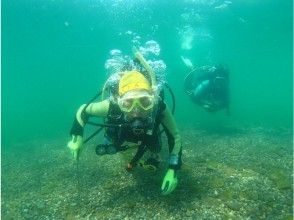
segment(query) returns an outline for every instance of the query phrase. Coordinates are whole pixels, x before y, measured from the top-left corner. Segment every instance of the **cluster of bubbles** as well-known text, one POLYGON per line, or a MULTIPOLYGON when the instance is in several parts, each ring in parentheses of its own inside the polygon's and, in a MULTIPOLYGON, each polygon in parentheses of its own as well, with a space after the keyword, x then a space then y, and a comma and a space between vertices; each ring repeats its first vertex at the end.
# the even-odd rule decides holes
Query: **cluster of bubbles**
POLYGON ((139 47, 139 51, 141 52, 143 56, 147 56, 146 57, 151 55, 152 57, 152 55, 159 56, 160 52, 160 48, 159 44, 155 41, 153 40, 149 40, 151 41, 147 41, 144 45, 139 47))
POLYGON ((193 8, 190 8, 186 7, 184 12, 180 15, 181 21, 186 24, 196 24, 194 25, 200 24, 204 22, 205 22, 206 18, 197 10, 193 8))
POLYGON ((192 26, 187 25, 182 28, 178 30, 178 33, 180 37, 181 41, 181 49, 185 50, 189 50, 192 49, 194 41, 195 35, 195 31, 192 26))
MULTIPOLYGON (((206 18, 202 15, 200 10, 192 7, 186 7, 180 17, 182 26, 178 28, 178 34, 180 41, 182 51, 183 50, 191 50, 194 46, 196 38, 198 40, 202 38, 200 31, 200 27, 202 26, 203 27, 206 20, 206 18)), ((197 1, 197 4, 201 4, 201 2, 197 1)))
POLYGON ((105 64, 105 68, 107 72, 108 75, 110 76, 118 72, 122 71, 125 66, 130 62, 130 57, 126 55, 122 55, 124 54, 118 49, 114 49, 110 51, 110 58, 106 60, 105 64))
POLYGON ((232 2, 230 1, 225 1, 223 2, 218 5, 214 7, 214 9, 218 9, 221 10, 226 8, 232 4, 232 2))
POLYGON ((231 3, 232 5, 232 2, 227 0, 223 1, 224 0, 186 0, 183 2, 187 3, 191 3, 195 5, 201 6, 205 6, 216 9, 222 9, 230 5, 231 3))
POLYGON ((213 38, 209 30, 203 27, 199 27, 195 28, 189 25, 187 25, 182 28, 178 30, 178 32, 181 42, 181 49, 186 50, 191 50, 194 46, 197 41, 198 45, 200 43, 206 42, 212 40, 213 38))
MULTIPOLYGON (((116 83, 121 77, 120 73, 127 70, 137 70, 143 72, 145 71, 141 65, 133 59, 133 55, 132 57, 128 55, 124 55, 122 51, 118 49, 111 50, 108 58, 105 63, 105 67, 108 77, 108 83, 116 83)), ((156 76, 157 82, 157 87, 160 88, 163 86, 166 81, 166 65, 163 60, 159 58, 161 48, 157 42, 153 40, 149 40, 142 45, 138 47, 139 52, 141 53, 154 72, 156 76)), ((139 38, 135 38, 138 40, 139 38)))
POLYGON ((159 57, 161 49, 159 45, 156 41, 152 40, 148 41, 144 44, 145 45, 139 47, 139 50, 142 54, 147 60, 148 64, 150 65, 154 72, 156 76, 157 80, 157 86, 161 88, 166 81, 166 67, 167 67, 165 63, 162 59, 159 59, 159 57))
MULTIPOLYGON (((132 46, 133 45, 137 47, 140 45, 141 41, 141 37, 136 33, 130 30, 129 30, 125 32, 124 35, 131 37, 132 46)), ((123 35, 123 33, 119 33, 120 36, 123 35)))
POLYGON ((231 6, 232 2, 228 0, 185 0, 185 3, 189 4, 190 7, 186 7, 184 12, 181 14, 181 18, 182 26, 178 30, 178 34, 180 39, 181 45, 181 49, 186 50, 191 50, 194 46, 195 42, 203 43, 212 40, 212 37, 210 33, 205 24, 208 16, 204 16, 210 11, 219 11, 227 8, 231 6), (191 7, 191 3, 193 6, 191 7), (198 7, 192 7, 197 6, 198 7))

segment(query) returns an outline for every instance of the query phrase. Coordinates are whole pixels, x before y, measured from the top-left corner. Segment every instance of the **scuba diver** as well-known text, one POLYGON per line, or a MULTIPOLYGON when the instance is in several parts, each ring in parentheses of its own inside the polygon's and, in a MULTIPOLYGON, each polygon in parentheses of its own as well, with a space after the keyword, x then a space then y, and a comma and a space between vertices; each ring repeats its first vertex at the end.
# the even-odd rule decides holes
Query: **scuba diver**
POLYGON ((229 72, 223 66, 220 65, 216 66, 205 66, 198 68, 194 68, 186 77, 184 82, 184 86, 186 94, 188 94, 193 102, 202 107, 209 112, 215 112, 220 110, 225 109, 228 115, 230 114, 229 106, 230 102, 229 95, 229 72))
POLYGON ((110 94, 109 98, 104 99, 105 84, 102 94, 102 101, 98 102, 90 102, 81 106, 78 110, 71 129, 70 134, 72 138, 68 143, 68 147, 71 151, 75 159, 77 159, 84 143, 86 142, 83 137, 85 124, 96 124, 90 123, 89 118, 93 116, 103 118, 105 123, 100 126, 105 127, 104 141, 100 144, 96 146, 96 155, 112 154, 129 149, 128 145, 124 145, 125 142, 137 143, 138 147, 134 156, 129 162, 126 167, 127 172, 133 170, 138 164, 148 169, 155 169, 159 167, 158 154, 161 149, 161 134, 160 125, 162 125, 164 131, 167 136, 169 148, 169 154, 168 169, 163 180, 160 192, 164 195, 170 194, 176 187, 178 183, 177 172, 180 168, 182 163, 181 157, 182 153, 181 137, 172 114, 168 107, 164 102, 162 92, 159 91, 154 72, 142 55, 138 51, 134 53, 136 59, 145 69, 145 71, 134 69, 122 71, 117 74, 118 79, 108 87, 110 94), (140 163, 140 159, 148 149, 151 155, 146 161, 140 163))

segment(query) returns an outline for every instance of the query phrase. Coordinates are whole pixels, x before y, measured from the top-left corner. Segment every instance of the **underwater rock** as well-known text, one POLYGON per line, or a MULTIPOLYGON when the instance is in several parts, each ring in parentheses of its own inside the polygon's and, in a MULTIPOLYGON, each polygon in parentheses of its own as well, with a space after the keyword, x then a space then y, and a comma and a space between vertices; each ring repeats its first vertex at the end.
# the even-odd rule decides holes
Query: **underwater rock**
POLYGON ((220 188, 224 186, 224 182, 223 178, 219 177, 214 177, 210 182, 212 187, 215 188, 220 188))
POLYGON ((279 169, 276 169, 272 170, 270 175, 269 178, 274 182, 278 189, 283 190, 291 189, 292 185, 291 184, 291 180, 288 179, 283 170, 279 169))
POLYGON ((39 209, 44 209, 45 207, 45 203, 42 201, 41 201, 37 203, 36 207, 39 209))
POLYGON ((227 203, 228 207, 233 210, 236 211, 238 211, 241 207, 241 203, 235 200, 232 201, 227 203))
POLYGON ((281 219, 284 220, 293 220, 294 218, 294 216, 292 215, 288 215, 290 216, 287 216, 281 219))

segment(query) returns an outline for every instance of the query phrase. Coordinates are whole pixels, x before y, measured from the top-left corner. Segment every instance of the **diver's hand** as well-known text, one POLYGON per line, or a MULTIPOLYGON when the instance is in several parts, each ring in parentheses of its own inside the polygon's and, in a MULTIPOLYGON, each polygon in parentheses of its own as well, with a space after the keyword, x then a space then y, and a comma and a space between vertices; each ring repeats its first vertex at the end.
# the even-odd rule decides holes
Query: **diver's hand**
POLYGON ((72 138, 72 140, 68 142, 67 146, 71 151, 74 158, 76 160, 78 159, 78 155, 83 143, 83 139, 82 136, 78 135, 73 135, 72 138))
POLYGON ((168 169, 168 170, 165 176, 161 187, 161 191, 163 195, 167 195, 174 191, 174 190, 177 186, 178 182, 178 178, 177 177, 174 169, 168 169))

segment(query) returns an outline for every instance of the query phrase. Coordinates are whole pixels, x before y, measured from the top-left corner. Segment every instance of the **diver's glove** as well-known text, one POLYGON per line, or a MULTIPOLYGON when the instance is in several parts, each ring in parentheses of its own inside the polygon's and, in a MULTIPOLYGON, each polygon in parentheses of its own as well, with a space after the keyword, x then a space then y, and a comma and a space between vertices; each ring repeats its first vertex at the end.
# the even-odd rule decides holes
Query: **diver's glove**
POLYGON ((70 148, 70 149, 75 160, 79 159, 78 158, 78 155, 83 143, 83 139, 82 136, 78 135, 72 135, 72 140, 68 142, 67 147, 70 148))
POLYGON ((162 195, 167 195, 174 191, 177 186, 178 182, 178 177, 177 179, 176 171, 173 169, 168 169, 168 170, 165 176, 161 187, 161 191, 162 195))

